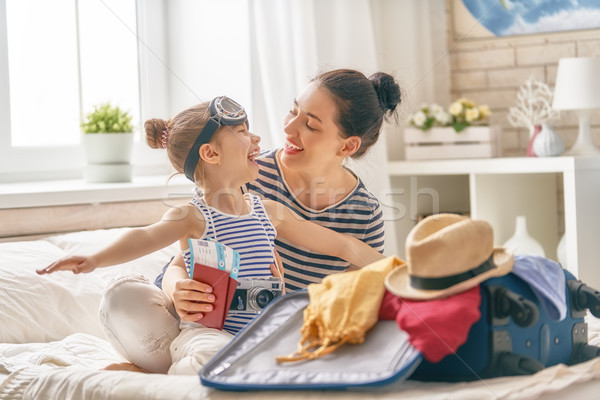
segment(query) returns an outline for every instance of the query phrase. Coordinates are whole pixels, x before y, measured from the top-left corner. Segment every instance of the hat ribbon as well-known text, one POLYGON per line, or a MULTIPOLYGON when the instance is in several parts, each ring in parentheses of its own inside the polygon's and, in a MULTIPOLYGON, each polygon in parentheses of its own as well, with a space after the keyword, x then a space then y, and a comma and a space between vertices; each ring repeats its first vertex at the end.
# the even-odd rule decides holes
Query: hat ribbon
POLYGON ((488 271, 497 268, 493 260, 493 253, 488 259, 478 266, 470 270, 458 274, 441 277, 435 277, 433 278, 410 275, 410 286, 416 289, 429 290, 440 290, 445 289, 465 281, 471 279, 488 271))

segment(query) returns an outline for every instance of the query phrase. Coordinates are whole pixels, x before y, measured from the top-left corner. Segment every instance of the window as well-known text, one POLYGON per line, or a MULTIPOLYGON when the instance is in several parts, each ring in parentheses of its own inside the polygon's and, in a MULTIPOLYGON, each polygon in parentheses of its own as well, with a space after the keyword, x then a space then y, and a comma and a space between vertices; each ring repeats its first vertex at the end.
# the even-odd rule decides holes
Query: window
POLYGON ((136 0, 79 1, 75 0, 0 0, 0 20, 6 20, 6 30, 0 33, 0 87, 7 86, 0 94, 0 181, 70 177, 79 176, 84 161, 80 147, 80 116, 92 109, 93 105, 109 101, 131 112, 135 124, 141 126, 136 0))
POLYGON ((224 3, 220 0, 167 2, 131 0, 0 0, 0 182, 14 182, 79 178, 85 162, 80 142, 80 116, 100 102, 110 101, 131 112, 138 127, 137 143, 133 153, 135 175, 164 174, 172 171, 165 152, 150 149, 143 139, 143 122, 148 118, 168 118, 191 105, 225 94, 245 105, 252 115, 248 5, 246 0, 234 0, 224 3))

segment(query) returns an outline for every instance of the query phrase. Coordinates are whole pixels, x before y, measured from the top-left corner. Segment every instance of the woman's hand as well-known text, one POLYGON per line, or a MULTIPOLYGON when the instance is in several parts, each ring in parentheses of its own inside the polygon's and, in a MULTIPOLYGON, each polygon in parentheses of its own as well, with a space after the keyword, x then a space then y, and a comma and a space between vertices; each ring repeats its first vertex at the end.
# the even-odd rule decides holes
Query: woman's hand
POLYGON ((214 308, 212 303, 215 301, 215 297, 212 293, 212 287, 204 283, 189 279, 183 279, 175 282, 175 289, 173 293, 173 300, 176 311, 181 320, 191 322, 200 322, 207 312, 211 312, 214 308))
POLYGON ((67 256, 53 263, 46 267, 41 269, 37 269, 36 272, 41 275, 51 273, 57 271, 67 271, 69 270, 76 274, 83 273, 88 273, 92 271, 97 268, 97 264, 92 257, 76 256, 67 256))

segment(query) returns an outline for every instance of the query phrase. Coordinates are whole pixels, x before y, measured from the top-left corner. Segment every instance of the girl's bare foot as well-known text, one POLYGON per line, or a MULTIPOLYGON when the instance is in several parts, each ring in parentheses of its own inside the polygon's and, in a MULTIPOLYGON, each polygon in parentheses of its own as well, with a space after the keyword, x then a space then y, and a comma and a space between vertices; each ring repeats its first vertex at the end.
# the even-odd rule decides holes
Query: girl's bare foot
POLYGON ((104 370, 111 370, 128 371, 145 373, 149 372, 131 363, 113 363, 101 369, 104 370))

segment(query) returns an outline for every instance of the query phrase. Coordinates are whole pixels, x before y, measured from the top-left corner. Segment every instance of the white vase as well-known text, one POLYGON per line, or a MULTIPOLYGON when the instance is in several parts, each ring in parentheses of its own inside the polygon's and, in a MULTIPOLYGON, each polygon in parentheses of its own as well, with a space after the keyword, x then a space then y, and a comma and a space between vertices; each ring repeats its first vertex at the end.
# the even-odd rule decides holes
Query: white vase
POLYGON ((545 252, 540 243, 530 236, 527 230, 526 216, 516 216, 516 225, 514 234, 502 246, 512 251, 516 254, 523 255, 535 255, 545 257, 545 252))
POLYGON ((562 137, 556 133, 550 124, 543 123, 540 133, 535 138, 533 145, 533 150, 538 157, 547 157, 558 156, 563 153, 565 147, 562 137))

